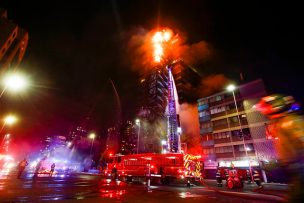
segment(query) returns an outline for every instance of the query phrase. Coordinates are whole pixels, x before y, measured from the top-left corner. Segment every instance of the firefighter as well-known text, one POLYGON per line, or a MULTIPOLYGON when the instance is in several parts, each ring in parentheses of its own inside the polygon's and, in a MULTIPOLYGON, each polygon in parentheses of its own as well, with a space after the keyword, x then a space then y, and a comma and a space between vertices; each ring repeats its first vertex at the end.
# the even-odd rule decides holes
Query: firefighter
POLYGON ((113 167, 111 172, 112 178, 112 180, 116 180, 118 177, 118 172, 115 164, 114 167, 113 167))
POLYGON ((225 175, 225 177, 226 183, 229 177, 229 170, 227 169, 225 169, 224 173, 225 175))
POLYGON ((191 186, 190 178, 187 178, 187 187, 190 188, 191 186))
POLYGON ((290 184, 288 197, 290 202, 303 202, 304 200, 303 190, 304 186, 304 119, 300 111, 300 105, 297 104, 292 96, 276 95, 270 95, 262 98, 256 106, 256 107, 260 112, 268 117, 270 121, 269 125, 266 129, 267 137, 274 138, 275 147, 278 153, 279 162, 286 171, 286 174, 289 179, 290 184))
POLYGON ((262 186, 261 181, 262 183, 261 178, 259 172, 256 170, 254 170, 254 174, 253 175, 254 181, 257 185, 259 189, 263 187, 262 186))
POLYGON ((17 178, 19 179, 21 176, 25 168, 28 164, 27 160, 26 159, 25 157, 18 165, 18 171, 17 178))
POLYGON ((220 172, 222 180, 222 181, 225 180, 226 180, 226 176, 225 169, 221 169, 220 172))
POLYGON ((222 187, 223 183, 222 182, 222 177, 220 169, 218 169, 216 173, 217 186, 220 187, 222 187))
POLYGON ((164 174, 163 168, 162 165, 159 169, 159 174, 161 178, 160 179, 161 183, 164 183, 165 178, 163 177, 165 177, 164 174))
POLYGON ((251 178, 250 171, 248 170, 246 170, 247 182, 250 183, 251 183, 251 178))
POLYGON ((55 168, 55 164, 54 162, 51 166, 50 175, 51 177, 53 175, 55 168))
POLYGON ((43 159, 41 159, 37 164, 35 170, 33 178, 36 178, 38 175, 43 162, 43 159))

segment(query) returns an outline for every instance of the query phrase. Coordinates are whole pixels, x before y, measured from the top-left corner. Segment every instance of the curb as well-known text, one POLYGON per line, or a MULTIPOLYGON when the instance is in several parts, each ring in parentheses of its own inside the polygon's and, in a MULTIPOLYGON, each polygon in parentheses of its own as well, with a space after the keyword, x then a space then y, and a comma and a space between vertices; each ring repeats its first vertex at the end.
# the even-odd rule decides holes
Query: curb
POLYGON ((249 198, 259 200, 269 201, 276 202, 287 202, 287 199, 277 196, 273 195, 269 195, 258 193, 252 193, 238 192, 234 192, 218 190, 217 188, 211 187, 206 184, 202 182, 201 181, 202 185, 203 185, 209 189, 221 194, 225 195, 241 197, 242 198, 249 198))
POLYGON ((98 176, 102 176, 102 174, 90 173, 84 172, 80 172, 78 173, 74 173, 77 174, 87 175, 98 176))
POLYGON ((245 193, 235 192, 223 191, 213 189, 217 192, 224 195, 235 196, 243 198, 249 198, 259 200, 264 200, 274 202, 272 201, 279 202, 286 202, 288 201, 284 198, 278 197, 279 196, 269 195, 259 194, 249 193, 245 193))

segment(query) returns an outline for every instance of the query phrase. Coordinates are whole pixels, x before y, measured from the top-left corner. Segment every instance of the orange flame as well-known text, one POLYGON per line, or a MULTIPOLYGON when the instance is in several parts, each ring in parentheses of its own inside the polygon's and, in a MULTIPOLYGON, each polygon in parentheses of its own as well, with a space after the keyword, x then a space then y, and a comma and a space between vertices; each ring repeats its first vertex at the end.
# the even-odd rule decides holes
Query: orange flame
POLYGON ((148 31, 142 28, 134 30, 137 33, 131 35, 126 45, 127 49, 126 56, 126 62, 129 62, 133 70, 141 72, 145 72, 146 70, 153 69, 156 65, 164 62, 169 63, 175 60, 182 59, 186 64, 193 65, 204 63, 212 57, 212 51, 210 45, 205 41, 200 41, 196 43, 188 44, 186 42, 186 37, 182 31, 176 32, 167 27, 163 27, 160 29, 148 31))
POLYGON ((166 44, 167 43, 171 40, 172 36, 172 31, 168 29, 164 29, 164 30, 156 32, 153 36, 152 38, 153 48, 154 46, 154 51, 153 55, 154 59, 155 62, 159 62, 163 59, 164 55, 164 48, 166 44))

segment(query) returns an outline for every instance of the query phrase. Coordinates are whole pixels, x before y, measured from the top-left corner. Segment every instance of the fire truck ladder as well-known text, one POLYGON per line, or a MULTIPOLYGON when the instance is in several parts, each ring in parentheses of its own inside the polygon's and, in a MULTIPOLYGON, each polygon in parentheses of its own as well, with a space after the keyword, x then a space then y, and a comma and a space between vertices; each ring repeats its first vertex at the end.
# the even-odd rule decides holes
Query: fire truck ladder
POLYGON ((175 101, 174 86, 174 79, 171 72, 171 67, 169 66, 167 67, 168 71, 168 118, 168 127, 167 131, 168 141, 168 145, 169 151, 175 153, 179 153, 180 147, 179 139, 177 129, 178 125, 177 121, 177 117, 175 101))

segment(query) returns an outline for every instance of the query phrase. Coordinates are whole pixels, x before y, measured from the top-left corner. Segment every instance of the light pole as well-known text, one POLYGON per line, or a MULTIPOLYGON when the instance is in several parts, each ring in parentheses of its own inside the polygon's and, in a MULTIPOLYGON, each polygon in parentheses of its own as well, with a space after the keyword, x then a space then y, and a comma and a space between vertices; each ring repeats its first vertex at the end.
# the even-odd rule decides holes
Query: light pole
POLYGON ((90 135, 89 133, 89 138, 92 139, 91 147, 90 152, 90 156, 91 156, 94 143, 94 138, 95 140, 96 134, 95 133, 91 133, 90 135))
MULTIPOLYGON (((4 118, 4 122, 1 129, 0 130, 0 135, 3 129, 4 129, 5 125, 11 125, 13 124, 17 121, 17 117, 13 115, 9 115, 4 118)), ((3 138, 1 143, 1 147, 2 147, 5 140, 8 139, 9 139, 10 134, 6 134, 3 138)))
POLYGON ((136 119, 135 122, 138 127, 138 131, 137 142, 137 155, 139 151, 139 140, 140 132, 141 124, 140 119, 136 119))
POLYGON ((236 89, 235 85, 231 84, 229 85, 228 85, 226 89, 230 92, 232 92, 235 106, 237 114, 238 122, 239 122, 240 130, 242 137, 243 141, 243 145, 245 152, 245 154, 248 160, 249 164, 249 169, 251 177, 252 183, 253 181, 253 179, 251 165, 250 160, 247 152, 247 148, 245 142, 242 126, 240 118, 238 109, 236 100, 234 90, 236 89))

